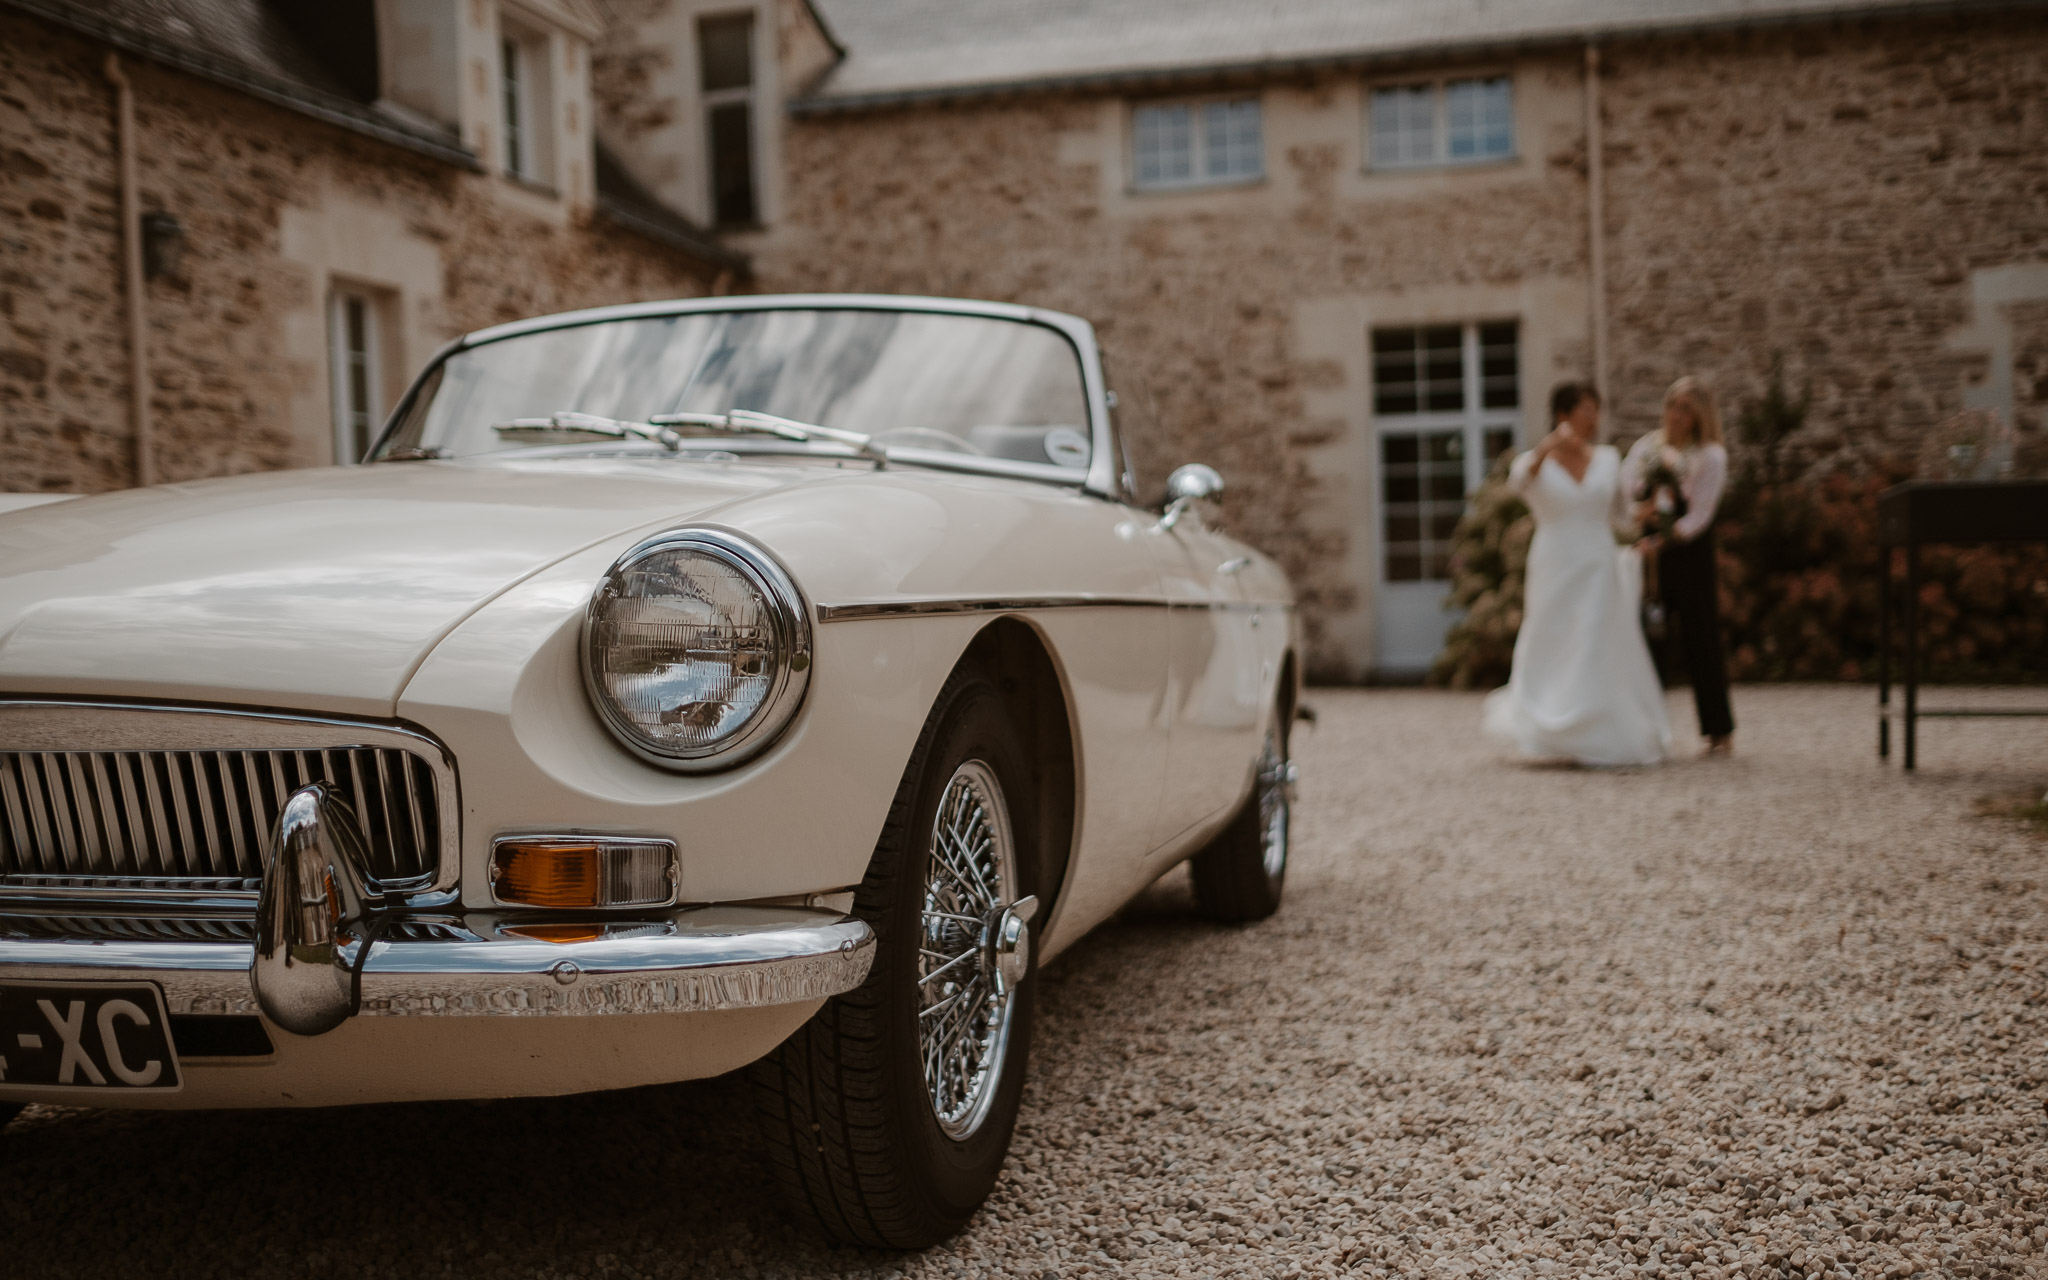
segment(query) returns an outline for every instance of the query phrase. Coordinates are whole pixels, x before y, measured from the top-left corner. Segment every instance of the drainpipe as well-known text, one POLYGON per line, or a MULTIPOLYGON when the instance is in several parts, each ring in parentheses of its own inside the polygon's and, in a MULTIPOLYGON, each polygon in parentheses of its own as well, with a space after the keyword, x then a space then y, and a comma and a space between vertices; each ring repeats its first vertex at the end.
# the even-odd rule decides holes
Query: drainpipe
POLYGON ((108 52, 103 72, 115 90, 123 236, 123 273, 125 278, 130 366, 130 412, 137 484, 144 487, 155 483, 149 400, 144 277, 139 189, 136 156, 136 132, 132 89, 115 53, 108 52))
POLYGON ((1603 407, 1611 406, 1608 383, 1608 340, 1604 232, 1604 165, 1600 99, 1599 58, 1597 47, 1589 43, 1585 50, 1585 128, 1588 157, 1588 219, 1591 319, 1593 351, 1593 382, 1603 407))

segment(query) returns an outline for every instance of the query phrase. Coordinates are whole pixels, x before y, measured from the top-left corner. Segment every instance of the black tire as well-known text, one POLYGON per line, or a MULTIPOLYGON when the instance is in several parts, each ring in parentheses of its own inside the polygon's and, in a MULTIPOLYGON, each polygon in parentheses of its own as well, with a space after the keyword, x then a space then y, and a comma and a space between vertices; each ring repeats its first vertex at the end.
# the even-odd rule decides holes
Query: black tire
POLYGON ((1286 725, 1277 722, 1267 736, 1255 772, 1253 789, 1241 809, 1222 833, 1192 859, 1190 868, 1197 905, 1203 914, 1216 921, 1240 923, 1265 919, 1276 912, 1281 903, 1290 848, 1292 768, 1286 751, 1286 725))
POLYGON ((0 1130, 4 1130, 11 1120, 24 1109, 25 1104, 10 1103, 0 1102, 0 1130))
MULTIPOLYGON (((939 805, 961 770, 980 760, 998 781, 1012 837, 1016 885, 1005 895, 1012 901, 1037 890, 1039 845, 1027 761, 994 684, 969 668, 950 677, 912 755, 853 909, 879 934, 875 960, 864 985, 827 1003, 806 1025, 752 1070, 765 1153, 795 1215, 841 1243, 914 1250, 943 1240, 961 1228, 990 1194, 1007 1152, 1021 1097, 1030 1040, 1035 947, 1007 998, 1008 1033, 986 1058, 997 1063, 994 1076, 971 1096, 982 1101, 952 1124, 973 1120, 973 1128, 957 1137, 942 1126, 922 1055, 920 958, 926 938, 926 898, 939 805)), ((964 945, 963 936, 932 940, 940 950, 964 945)), ((970 999, 960 1009, 986 1007, 970 999)))

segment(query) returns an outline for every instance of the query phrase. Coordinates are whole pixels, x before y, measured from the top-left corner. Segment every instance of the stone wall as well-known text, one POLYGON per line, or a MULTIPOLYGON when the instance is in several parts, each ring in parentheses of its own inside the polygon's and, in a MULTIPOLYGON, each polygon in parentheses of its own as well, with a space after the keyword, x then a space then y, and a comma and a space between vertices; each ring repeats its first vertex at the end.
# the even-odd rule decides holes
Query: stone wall
MULTIPOLYGON (((1523 440, 1543 429, 1541 404, 1551 381, 1591 372, 1582 54, 1564 50, 1512 61, 1412 68, 1412 74, 1514 74, 1520 154, 1513 164, 1422 174, 1373 173, 1363 165, 1363 85, 1357 76, 1264 85, 1267 180, 1256 187, 1166 196, 1133 194, 1126 179, 1127 104, 1111 97, 1043 97, 793 120, 785 148, 790 220, 753 245, 764 289, 875 289, 1034 302, 1093 318, 1113 350, 1149 369, 1169 429, 1140 450, 1152 470, 1195 457, 1217 464, 1231 481, 1225 521, 1287 562, 1302 596, 1315 672, 1354 679, 1371 671, 1374 560, 1368 328, 1515 314, 1523 321, 1523 440)), ((1621 44, 1606 51, 1604 100, 1613 428, 1627 437, 1653 426, 1664 386, 1681 372, 1703 373, 1721 389, 1731 421, 1781 352, 1791 380, 1815 389, 1807 446, 1857 456, 1899 449, 1941 417, 2015 387, 2007 409, 2038 418, 2043 389, 2034 271, 2048 260, 2048 14, 1942 18, 1621 44)))
POLYGON ((1844 452, 1844 460, 1915 452, 1917 435, 1962 407, 1996 408, 2023 426, 2040 426, 2041 372, 2024 372, 2048 297, 2048 12, 2024 17, 1920 21, 1626 44, 1606 52, 1606 148, 1615 410, 1635 428, 1653 423, 1664 387, 1681 371, 1705 372, 1734 405, 1760 392, 1774 357, 1782 357, 1788 384, 1814 393, 1805 444, 1815 456, 1844 452))
MULTIPOLYGON (((326 291, 338 280, 363 285, 392 299, 383 394, 387 404, 439 343, 476 326, 572 307, 705 292, 694 262, 607 224, 570 213, 562 200, 387 146, 169 70, 124 57, 135 92, 143 208, 171 212, 185 228, 182 270, 146 286, 157 475, 166 480, 332 461, 326 343, 326 291)), ((134 482, 113 95, 103 72, 104 48, 30 19, 0 11, 0 491, 100 491, 134 482)))

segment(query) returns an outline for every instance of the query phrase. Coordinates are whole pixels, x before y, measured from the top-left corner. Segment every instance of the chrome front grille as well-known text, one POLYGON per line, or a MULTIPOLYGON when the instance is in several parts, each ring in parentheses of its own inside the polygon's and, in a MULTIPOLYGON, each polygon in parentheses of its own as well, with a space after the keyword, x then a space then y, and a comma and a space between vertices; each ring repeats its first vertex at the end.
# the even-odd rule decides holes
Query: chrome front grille
POLYGON ((415 886, 433 878, 439 822, 432 773, 425 761, 402 749, 353 747, 313 751, 113 751, 0 752, 0 882, 27 887, 173 887, 169 882, 204 881, 208 889, 253 891, 260 887, 263 848, 290 793, 312 782, 327 783, 352 807, 369 841, 372 875, 389 887, 415 886))
POLYGON ((253 942, 255 938, 255 914, 209 918, 163 917, 110 917, 106 916, 25 914, 0 912, 0 939, 15 937, 30 939, 89 939, 111 941, 160 941, 253 942))
MULTIPOLYGON (((17 911, 0 911, 0 939, 93 939, 115 941, 253 942, 257 933, 254 915, 223 917, 141 917, 86 915, 27 914, 17 911)), ((448 919, 398 917, 390 920, 382 936, 393 941, 478 941, 478 934, 448 919)))
POLYGON ((80 901, 104 902, 107 916, 128 915, 120 903, 156 903, 169 915, 251 911, 261 884, 264 853, 287 797, 308 783, 324 783, 355 812, 367 841, 371 873, 383 889, 411 892, 453 885, 455 861, 454 772, 444 752, 424 735, 391 726, 241 712, 96 704, 0 701, 0 910, 19 911, 23 902, 39 902, 52 914, 77 915, 80 901))

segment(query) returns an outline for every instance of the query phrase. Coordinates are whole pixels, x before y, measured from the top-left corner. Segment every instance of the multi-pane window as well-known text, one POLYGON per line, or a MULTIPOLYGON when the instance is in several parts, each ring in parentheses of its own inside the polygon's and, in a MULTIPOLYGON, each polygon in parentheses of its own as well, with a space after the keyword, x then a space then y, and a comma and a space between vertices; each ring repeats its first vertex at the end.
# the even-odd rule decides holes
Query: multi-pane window
POLYGON ((1515 151, 1512 84, 1507 76, 1384 87, 1373 90, 1370 102, 1370 146, 1372 167, 1382 169, 1475 163, 1512 157, 1515 151))
POLYGON ((1517 327, 1513 320, 1472 325, 1448 325, 1376 330, 1373 335, 1375 414, 1381 417, 1428 412, 1462 412, 1470 399, 1482 410, 1513 409, 1519 406, 1517 327), (1477 378, 1468 379, 1468 365, 1477 378))
POLYGON ((700 82, 707 120, 709 165, 714 221, 721 226, 750 225, 759 222, 754 159, 754 19, 750 13, 704 17, 697 26, 700 82))
POLYGON ((1445 85, 1443 98, 1445 119, 1445 159, 1454 162, 1503 158, 1513 154, 1513 121, 1511 83, 1506 77, 1492 79, 1452 81, 1445 85))
POLYGON ((1451 537, 1463 509, 1465 493, 1464 431, 1456 429, 1383 433, 1380 440, 1382 516, 1388 582, 1448 579, 1451 537))
POLYGON ((1371 136, 1372 162, 1375 168, 1433 164, 1437 155, 1436 105, 1437 91, 1433 84, 1375 90, 1371 102, 1371 136))
POLYGON ((1147 104, 1133 108, 1132 118, 1135 185, 1141 190, 1254 181, 1263 176, 1263 151, 1261 109, 1257 98, 1186 103, 1147 104))
POLYGON ((1376 331, 1373 336, 1375 413, 1380 416, 1463 409, 1463 327, 1454 325, 1376 331))
POLYGON ((549 36, 519 23, 501 13, 497 98, 503 140, 502 169, 507 176, 535 185, 552 186, 555 179, 554 168, 552 74, 549 36))
POLYGON ((1448 580, 1452 538, 1470 489, 1499 455, 1512 448, 1519 401, 1518 333, 1515 321, 1374 330, 1372 337, 1374 382, 1373 405, 1379 452, 1383 578, 1387 583, 1448 580))
POLYGON ((330 310, 330 361, 337 462, 351 465, 361 460, 375 440, 381 417, 378 311, 374 299, 363 293, 338 291, 332 296, 330 310))
POLYGON ((528 155, 528 93, 525 83, 525 50, 516 39, 508 38, 502 41, 501 58, 501 92, 505 146, 505 169, 516 176, 526 176, 528 155))

